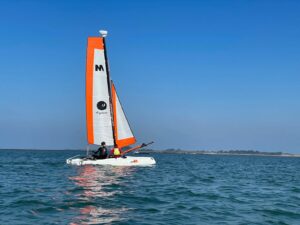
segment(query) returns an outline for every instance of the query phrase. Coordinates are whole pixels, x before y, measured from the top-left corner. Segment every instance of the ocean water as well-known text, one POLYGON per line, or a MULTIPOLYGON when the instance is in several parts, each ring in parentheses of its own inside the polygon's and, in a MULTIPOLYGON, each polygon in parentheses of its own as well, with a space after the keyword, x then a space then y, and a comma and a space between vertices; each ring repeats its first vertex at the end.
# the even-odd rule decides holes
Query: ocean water
POLYGON ((70 166, 65 164, 65 159, 79 153, 78 151, 40 151, 0 150, 0 224, 117 224, 229 224, 300 224, 300 158, 261 157, 249 156, 174 155, 153 154, 158 164, 153 167, 132 167, 70 166))

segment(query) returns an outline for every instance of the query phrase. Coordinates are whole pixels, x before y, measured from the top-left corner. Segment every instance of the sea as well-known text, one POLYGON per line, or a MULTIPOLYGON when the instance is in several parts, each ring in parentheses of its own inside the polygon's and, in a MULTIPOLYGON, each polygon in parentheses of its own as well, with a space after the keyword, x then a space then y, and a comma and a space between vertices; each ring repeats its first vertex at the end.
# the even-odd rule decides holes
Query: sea
POLYGON ((66 165, 65 160, 69 157, 85 153, 81 151, 31 150, 0 150, 0 225, 25 224, 66 224, 70 225, 85 224, 126 224, 130 225, 173 224, 183 225, 194 224, 233 224, 281 224, 300 224, 300 158, 280 157, 204 155, 178 154, 155 154, 149 155, 156 159, 157 165, 150 167, 74 166, 66 165))

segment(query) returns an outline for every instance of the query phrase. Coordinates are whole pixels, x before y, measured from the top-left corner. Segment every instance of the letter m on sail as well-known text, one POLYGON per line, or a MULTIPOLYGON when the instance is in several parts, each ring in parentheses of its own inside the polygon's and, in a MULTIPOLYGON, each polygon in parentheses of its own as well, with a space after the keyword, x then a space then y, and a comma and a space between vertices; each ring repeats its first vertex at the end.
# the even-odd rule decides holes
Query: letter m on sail
POLYGON ((95 65, 95 71, 104 71, 104 69, 102 65, 95 65))

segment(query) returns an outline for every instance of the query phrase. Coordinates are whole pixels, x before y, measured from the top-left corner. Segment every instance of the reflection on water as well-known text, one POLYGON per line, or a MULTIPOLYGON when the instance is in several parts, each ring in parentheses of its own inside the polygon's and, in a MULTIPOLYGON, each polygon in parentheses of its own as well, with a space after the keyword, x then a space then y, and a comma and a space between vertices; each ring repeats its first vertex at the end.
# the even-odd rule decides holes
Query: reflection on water
POLYGON ((126 167, 95 166, 87 165, 82 167, 78 167, 78 176, 69 178, 80 188, 82 188, 82 192, 77 195, 79 201, 87 204, 84 207, 80 208, 79 215, 73 219, 71 225, 84 224, 105 224, 113 222, 122 220, 122 215, 130 209, 114 204, 113 205, 114 196, 118 194, 122 195, 122 188, 125 188, 124 183, 123 183, 127 176, 128 179, 134 171, 134 168, 126 167))

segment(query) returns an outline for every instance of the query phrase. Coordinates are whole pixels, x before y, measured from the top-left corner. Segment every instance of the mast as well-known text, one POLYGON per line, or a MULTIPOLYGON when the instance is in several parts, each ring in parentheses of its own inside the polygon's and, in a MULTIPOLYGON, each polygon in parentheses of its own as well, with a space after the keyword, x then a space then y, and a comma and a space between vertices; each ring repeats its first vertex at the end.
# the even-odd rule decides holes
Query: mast
POLYGON ((109 33, 105 30, 100 30, 99 32, 103 39, 104 53, 105 60, 105 64, 107 76, 107 82, 109 95, 109 99, 111 116, 112 129, 114 144, 115 147, 116 145, 116 141, 114 125, 113 114, 112 98, 111 83, 110 72, 108 62, 107 52, 106 45, 106 37, 108 34, 109 33))

